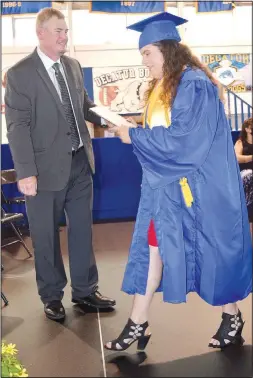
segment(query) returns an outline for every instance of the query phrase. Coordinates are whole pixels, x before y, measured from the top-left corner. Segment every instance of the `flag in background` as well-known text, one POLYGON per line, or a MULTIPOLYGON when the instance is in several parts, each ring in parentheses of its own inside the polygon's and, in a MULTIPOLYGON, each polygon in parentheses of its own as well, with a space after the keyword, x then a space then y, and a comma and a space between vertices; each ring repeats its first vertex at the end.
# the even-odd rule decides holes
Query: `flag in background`
POLYGON ((198 13, 205 12, 214 12, 231 11, 234 9, 235 5, 233 1, 197 1, 197 11, 198 13))
POLYGON ((49 7, 52 7, 52 1, 1 1, 1 15, 10 15, 21 14, 34 13, 38 13, 41 9, 49 7))
POLYGON ((113 13, 152 13, 161 12, 165 11, 165 1, 90 1, 90 12, 113 13))

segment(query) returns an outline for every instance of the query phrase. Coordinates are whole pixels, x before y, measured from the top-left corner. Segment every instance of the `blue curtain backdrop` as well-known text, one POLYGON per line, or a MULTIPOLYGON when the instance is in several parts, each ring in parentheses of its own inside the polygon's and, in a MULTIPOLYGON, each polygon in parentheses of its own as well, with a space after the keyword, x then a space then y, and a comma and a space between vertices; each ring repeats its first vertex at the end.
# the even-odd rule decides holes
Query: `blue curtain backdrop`
MULTIPOLYGON (((93 178, 94 182, 94 196, 93 217, 94 221, 135 218, 137 212, 140 195, 140 189, 142 173, 140 165, 132 150, 132 145, 122 144, 118 138, 96 138, 92 140, 95 158, 96 172, 93 178)), ((1 149, 1 155, 2 169, 10 169, 14 167, 8 143, 4 144, 1 149)), ((20 195, 15 183, 10 185, 3 185, 2 188, 7 197, 12 197, 20 195)), ((17 206, 12 208, 13 211, 26 213, 25 206, 17 206)), ((235 143, 240 133, 234 131, 232 134, 233 142, 235 143)))

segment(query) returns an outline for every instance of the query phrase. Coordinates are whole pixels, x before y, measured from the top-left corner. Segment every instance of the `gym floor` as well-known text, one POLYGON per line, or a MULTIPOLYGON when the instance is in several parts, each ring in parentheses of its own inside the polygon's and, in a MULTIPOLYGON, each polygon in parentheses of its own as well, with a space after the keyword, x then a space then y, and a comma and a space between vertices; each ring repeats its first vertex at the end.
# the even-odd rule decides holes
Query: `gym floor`
MULTIPOLYGON (((71 304, 70 281, 65 289, 63 301, 66 312, 66 318, 63 324, 50 321, 45 317, 42 304, 37 293, 33 258, 27 258, 27 254, 21 245, 17 244, 2 249, 2 262, 4 269, 2 276, 2 290, 10 303, 5 308, 2 301, 2 339, 15 344, 19 351, 18 356, 27 370, 30 377, 202 377, 252 377, 252 295, 238 305, 246 322, 243 332, 245 343, 243 347, 231 347, 222 352, 208 348, 208 343, 221 321, 221 309, 211 307, 193 293, 189 295, 187 304, 164 304, 160 293, 155 294, 150 313, 150 323, 152 330, 152 337, 145 352, 136 353, 136 343, 124 352, 113 352, 104 350, 103 344, 119 335, 130 314, 132 297, 120 291, 121 284, 134 225, 132 222, 98 224, 94 224, 94 248, 100 276, 99 289, 102 294, 116 299, 117 304, 114 310, 106 311, 89 310, 89 309, 71 304)), ((62 227, 60 234, 62 249, 67 274, 69 278, 66 228, 62 227)), ((26 244, 32 249, 31 239, 26 236, 26 244)))

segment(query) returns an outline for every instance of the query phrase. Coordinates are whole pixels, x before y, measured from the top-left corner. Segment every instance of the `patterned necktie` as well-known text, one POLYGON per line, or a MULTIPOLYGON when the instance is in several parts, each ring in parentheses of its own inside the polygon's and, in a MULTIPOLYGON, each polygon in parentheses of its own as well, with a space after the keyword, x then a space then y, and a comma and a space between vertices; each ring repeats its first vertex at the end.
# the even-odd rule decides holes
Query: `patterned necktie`
POLYGON ((80 144, 80 138, 78 132, 74 114, 67 86, 63 76, 60 70, 60 66, 59 63, 56 63, 52 66, 55 71, 56 78, 58 82, 60 88, 62 103, 64 110, 66 118, 70 126, 71 132, 71 134, 72 146, 74 150, 77 150, 80 144))

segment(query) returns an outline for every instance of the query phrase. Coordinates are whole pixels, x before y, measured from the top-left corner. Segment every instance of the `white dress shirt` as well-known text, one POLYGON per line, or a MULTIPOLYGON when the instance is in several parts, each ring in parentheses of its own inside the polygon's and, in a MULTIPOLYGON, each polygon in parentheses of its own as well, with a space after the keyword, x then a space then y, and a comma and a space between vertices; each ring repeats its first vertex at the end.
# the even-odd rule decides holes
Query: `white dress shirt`
POLYGON ((49 76, 52 81, 61 100, 62 101, 61 97, 61 93, 58 81, 57 80, 53 66, 55 63, 59 63, 60 70, 62 74, 66 84, 68 91, 72 107, 73 112, 75 119, 80 140, 79 148, 83 145, 79 130, 79 129, 72 101, 71 96, 66 78, 66 76, 61 62, 59 58, 56 62, 43 53, 39 47, 37 47, 37 52, 43 64, 49 75, 49 76))

